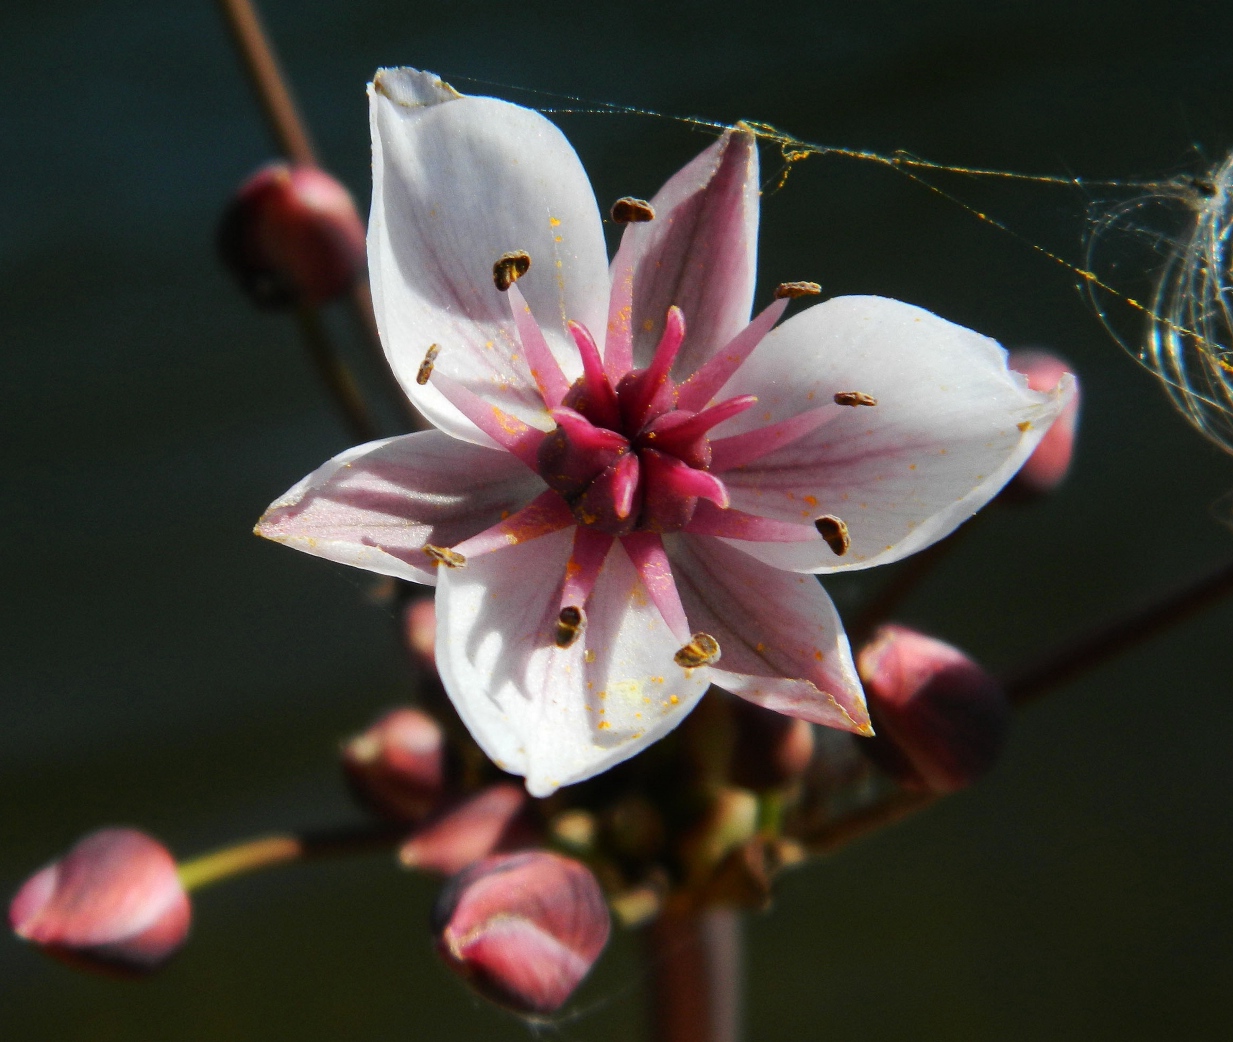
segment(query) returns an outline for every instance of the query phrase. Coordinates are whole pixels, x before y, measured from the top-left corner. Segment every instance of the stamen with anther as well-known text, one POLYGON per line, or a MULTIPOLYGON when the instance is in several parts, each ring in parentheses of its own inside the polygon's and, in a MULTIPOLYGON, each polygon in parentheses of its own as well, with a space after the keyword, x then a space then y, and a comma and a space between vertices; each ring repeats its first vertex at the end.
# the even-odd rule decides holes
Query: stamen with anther
POLYGON ((585 612, 579 607, 570 605, 562 608, 558 616, 555 635, 555 642, 556 646, 563 649, 571 646, 580 635, 585 624, 585 612))
POLYGON ((437 564, 452 568, 466 567, 466 557, 449 548, 429 544, 425 544, 422 549, 425 554, 437 564))
POLYGON ((518 250, 508 252, 499 257, 493 266, 493 277, 495 286, 499 291, 504 292, 529 270, 531 263, 531 257, 526 251, 518 250))
POLYGON ((687 669, 697 668, 701 666, 712 664, 720 659, 721 651, 717 640, 709 634, 700 632, 692 635, 690 642, 676 652, 673 658, 676 664, 687 669))
POLYGON ((839 405, 853 407, 863 406, 872 407, 877 405, 877 399, 867 393, 856 391, 840 392, 834 395, 834 402, 839 405))
POLYGON ((418 385, 423 386, 427 384, 432 373, 435 361, 439 353, 439 345, 434 343, 428 349, 424 359, 421 363, 417 372, 416 381, 418 385))
POLYGON ((620 224, 648 222, 654 219, 656 215, 653 207, 648 201, 627 196, 619 199, 612 206, 610 214, 613 221, 620 224))
POLYGON ((809 281, 795 281, 778 284, 774 292, 774 299, 794 299, 809 296, 815 296, 821 294, 821 287, 818 283, 809 281))
POLYGON ((847 526, 841 519, 833 515, 823 515, 815 520, 815 527, 831 549, 838 556, 843 556, 848 551, 851 542, 847 526))

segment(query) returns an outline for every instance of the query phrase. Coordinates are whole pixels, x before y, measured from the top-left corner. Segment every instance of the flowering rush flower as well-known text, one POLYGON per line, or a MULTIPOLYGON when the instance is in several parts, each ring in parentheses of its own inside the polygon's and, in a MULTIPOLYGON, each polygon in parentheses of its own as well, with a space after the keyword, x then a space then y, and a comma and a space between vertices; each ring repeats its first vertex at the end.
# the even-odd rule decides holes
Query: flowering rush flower
POLYGON ((792 297, 818 291, 812 283, 785 284, 752 320, 759 196, 756 138, 743 124, 732 128, 670 179, 651 201, 618 200, 612 220, 627 224, 615 260, 607 261, 600 213, 579 159, 556 126, 532 110, 490 98, 462 96, 429 72, 380 70, 369 88, 375 183, 367 247, 376 313, 387 357, 409 397, 437 429, 366 444, 335 457, 274 502, 256 532, 314 555, 436 587, 436 663, 457 711, 487 754, 539 797, 625 760, 678 725, 711 683, 773 710, 864 735, 872 729, 842 624, 815 575, 893 562, 942 538, 992 497, 1027 458, 1071 394, 1068 380, 1049 394, 1031 391, 994 341, 904 303, 866 295, 830 299, 777 324, 792 297))

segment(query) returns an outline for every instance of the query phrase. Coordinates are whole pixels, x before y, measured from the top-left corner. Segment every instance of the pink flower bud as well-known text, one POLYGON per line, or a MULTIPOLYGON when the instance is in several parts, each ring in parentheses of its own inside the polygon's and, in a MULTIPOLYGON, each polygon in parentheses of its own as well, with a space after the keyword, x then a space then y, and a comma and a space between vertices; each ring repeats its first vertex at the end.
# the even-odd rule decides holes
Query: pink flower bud
POLYGON ((741 699, 732 701, 736 736, 729 771, 730 780, 742 787, 758 790, 780 787, 792 782, 804 772, 813 755, 814 743, 813 726, 806 721, 786 716, 741 699))
POLYGON ((342 751, 342 764, 353 791, 362 802, 381 816, 393 821, 419 821, 432 811, 442 797, 445 781, 446 746, 442 729, 432 717, 417 709, 401 708, 389 712, 369 728, 346 743, 342 751))
POLYGON ((406 841, 399 852, 400 860, 405 867, 450 875, 495 852, 530 845, 536 837, 526 814, 528 797, 523 786, 500 782, 479 792, 433 821, 406 841))
POLYGON ((864 684, 876 733, 873 738, 861 740, 858 746, 905 787, 942 794, 957 791, 990 771, 1005 744, 1010 717, 1008 700, 996 680, 955 647, 895 624, 880 628, 857 656, 858 669, 864 684))
MULTIPOLYGON (((1079 406, 1079 392, 1076 384, 1076 392, 1007 488, 1011 502, 1031 499, 1051 492, 1061 484, 1069 470, 1074 450, 1079 406)), ((1063 360, 1048 352, 1036 349, 1025 349, 1010 353, 1009 366, 1027 376, 1029 385, 1033 390, 1046 392, 1054 389, 1063 376, 1072 370, 1063 360)))
POLYGON ((347 189, 327 173, 315 167, 273 163, 258 170, 239 190, 223 214, 216 239, 223 260, 256 303, 263 307, 284 307, 300 301, 312 304, 324 303, 345 294, 366 269, 365 229, 347 189))
POLYGON ((166 961, 186 941, 191 917, 191 905, 177 874, 176 863, 165 847, 141 832, 124 828, 102 829, 83 838, 61 859, 51 863, 27 880, 10 903, 9 920, 13 932, 65 961, 88 968, 150 972, 166 961))
POLYGON ((434 909, 432 927, 438 950, 447 964, 491 1000, 524 1014, 548 1014, 560 1008, 587 974, 605 946, 610 932, 610 917, 598 881, 583 864, 553 853, 538 850, 485 858, 453 878, 442 891, 434 909))
POLYGON ((432 597, 409 600, 403 608, 402 618, 404 639, 411 654, 420 665, 431 670, 435 670, 435 637, 436 633, 435 612, 435 604, 432 597))

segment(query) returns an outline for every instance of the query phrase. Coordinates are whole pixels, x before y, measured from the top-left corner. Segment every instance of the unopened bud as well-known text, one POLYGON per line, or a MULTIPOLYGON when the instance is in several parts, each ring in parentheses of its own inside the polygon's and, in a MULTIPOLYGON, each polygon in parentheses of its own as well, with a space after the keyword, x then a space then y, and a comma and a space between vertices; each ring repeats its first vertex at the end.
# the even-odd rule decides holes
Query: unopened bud
POLYGON ((802 775, 810 762, 814 747, 813 727, 809 722, 786 716, 741 699, 734 699, 732 704, 735 739, 729 770, 729 780, 740 786, 755 790, 773 789, 786 785, 802 775))
POLYGON ((525 812, 528 800, 525 788, 509 783, 499 783, 479 792, 433 821, 406 841, 399 851, 399 859, 405 867, 450 875, 493 853, 530 845, 537 838, 525 812))
POLYGON ((1001 687, 994 678, 955 647, 900 626, 888 625, 881 627, 857 657, 858 670, 863 681, 876 734, 859 742, 859 747, 905 787, 942 794, 960 790, 990 771, 1004 747, 1010 718, 1009 704, 1001 687))
POLYGON ((610 919, 601 889, 594 875, 583 864, 553 853, 539 850, 488 858, 469 867, 450 881, 439 896, 433 914, 432 927, 438 950, 446 963, 489 999, 523 1014, 549 1014, 561 1007, 588 973, 605 946, 610 932, 610 919))
POLYGON ((276 308, 298 303, 321 304, 345 294, 364 273, 366 260, 365 230, 348 190, 330 175, 315 167, 274 163, 261 168, 241 186, 223 214, 216 238, 221 258, 258 306, 276 308))
MULTIPOLYGON (((1007 487, 1007 499, 1012 502, 1030 500, 1051 492, 1059 486, 1067 475, 1074 452, 1079 406, 1079 392, 1076 384, 1076 392, 1007 487)), ((1011 368, 1026 375, 1031 389, 1044 392, 1052 391, 1070 368, 1061 358, 1042 350, 1026 349, 1010 353, 1009 364, 1011 368)))
POLYGON ((412 599, 405 604, 402 615, 404 640, 408 649, 419 664, 428 669, 435 669, 435 641, 436 629, 434 600, 430 597, 412 599))
POLYGON ((361 801, 381 816, 394 821, 418 821, 432 811, 442 796, 445 782, 446 747, 442 729, 432 717, 416 709, 402 708, 391 711, 362 733, 346 743, 342 750, 342 764, 352 789, 361 801))
POLYGON ((81 839, 64 857, 46 866, 25 882, 9 905, 9 923, 15 933, 64 961, 83 968, 117 970, 141 973, 152 971, 173 955, 186 940, 191 918, 191 905, 178 877, 176 862, 164 846, 139 831, 123 828, 102 829, 81 839))

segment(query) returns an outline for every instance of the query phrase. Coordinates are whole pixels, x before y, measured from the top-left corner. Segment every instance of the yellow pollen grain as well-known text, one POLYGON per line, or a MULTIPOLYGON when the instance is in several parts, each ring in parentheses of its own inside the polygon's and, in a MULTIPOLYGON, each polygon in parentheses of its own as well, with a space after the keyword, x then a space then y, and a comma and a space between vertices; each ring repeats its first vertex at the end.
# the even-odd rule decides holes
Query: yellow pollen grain
POLYGON ((669 697, 669 702, 673 705, 679 704, 679 699, 677 695, 673 695, 669 697))
POLYGON ((802 497, 805 503, 811 506, 816 506, 818 501, 816 497, 808 494, 802 497))
POLYGON ((764 642, 758 642, 755 646, 755 652, 760 654, 764 651, 766 646, 764 642))
POLYGON ((554 241, 558 243, 563 242, 563 236, 559 236, 559 235, 554 237, 554 241))
POLYGON ((814 653, 814 659, 820 662, 824 659, 824 655, 822 651, 816 649, 814 653))
POLYGON ((1023 421, 1017 424, 1018 429, 1021 433, 1025 433, 1032 429, 1033 424, 1029 421, 1023 421))
POLYGON ((654 320, 649 318, 643 321, 643 327, 644 331, 649 332, 654 328, 654 320))
POLYGON ((587 649, 584 654, 584 660, 588 663, 592 663, 595 661, 596 657, 595 651, 591 649, 587 649))
POLYGON ((549 219, 549 223, 551 227, 559 227, 561 223, 560 219, 559 219, 550 215, 549 219))
POLYGON ((611 725, 608 721, 598 721, 597 728, 601 730, 609 729, 611 725))
POLYGON ((910 464, 909 466, 909 470, 914 472, 917 468, 917 464, 910 464))

